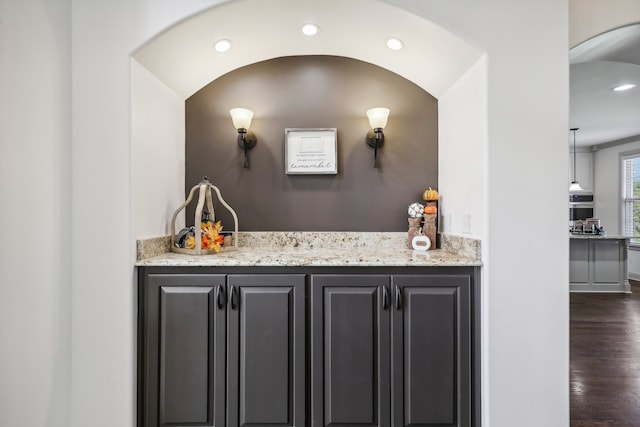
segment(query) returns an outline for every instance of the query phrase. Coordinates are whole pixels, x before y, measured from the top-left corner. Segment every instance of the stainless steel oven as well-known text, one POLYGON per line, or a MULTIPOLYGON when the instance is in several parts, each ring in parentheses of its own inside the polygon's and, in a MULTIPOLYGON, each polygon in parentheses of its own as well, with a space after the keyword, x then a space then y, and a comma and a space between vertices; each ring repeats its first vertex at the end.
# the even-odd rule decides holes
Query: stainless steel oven
POLYGON ((570 222, 578 220, 584 220, 589 218, 593 218, 594 211, 593 194, 569 194, 569 218, 570 222))

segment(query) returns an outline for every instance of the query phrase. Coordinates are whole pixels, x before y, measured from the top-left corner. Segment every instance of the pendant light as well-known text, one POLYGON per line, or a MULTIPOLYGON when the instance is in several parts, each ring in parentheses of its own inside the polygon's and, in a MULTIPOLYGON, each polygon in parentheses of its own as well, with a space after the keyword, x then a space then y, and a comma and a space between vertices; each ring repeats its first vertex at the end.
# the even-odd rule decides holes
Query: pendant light
POLYGON ((573 179, 570 185, 569 190, 571 192, 575 192, 584 191, 580 185, 576 179, 576 131, 580 128, 572 128, 569 130, 573 132, 573 179))

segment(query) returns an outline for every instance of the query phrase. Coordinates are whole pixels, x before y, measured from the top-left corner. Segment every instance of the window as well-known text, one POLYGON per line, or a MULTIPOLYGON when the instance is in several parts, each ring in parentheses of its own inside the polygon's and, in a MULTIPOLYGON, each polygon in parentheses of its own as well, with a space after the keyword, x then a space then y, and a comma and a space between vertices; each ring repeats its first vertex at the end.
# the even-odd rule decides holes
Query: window
POLYGON ((631 243, 640 244, 640 153, 636 153, 631 155, 623 156, 622 161, 623 180, 622 185, 622 230, 624 235, 628 236, 632 236, 631 243))

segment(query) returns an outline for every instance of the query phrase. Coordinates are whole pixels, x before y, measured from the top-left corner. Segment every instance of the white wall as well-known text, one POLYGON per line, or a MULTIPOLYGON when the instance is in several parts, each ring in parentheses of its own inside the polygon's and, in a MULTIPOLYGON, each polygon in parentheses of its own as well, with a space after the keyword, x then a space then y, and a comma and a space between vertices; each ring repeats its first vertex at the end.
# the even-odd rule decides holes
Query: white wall
POLYGON ((70 2, 66 0, 5 0, 0 2, 0 187, 2 238, 0 249, 0 426, 65 427, 69 425, 70 401, 70 235, 71 231, 70 214, 70 2))
MULTIPOLYGON (((132 59, 131 67, 132 131, 132 168, 132 193, 133 235, 135 239, 168 235, 170 227, 169 221, 175 210, 185 201, 185 100, 178 96, 136 61, 132 59)), ((184 212, 176 222, 177 231, 184 227, 184 212)))
MULTIPOLYGON (((135 328, 134 245, 132 211, 132 186, 131 65, 130 54, 147 39, 165 27, 215 2, 198 0, 118 0, 106 1, 72 0, 72 49, 73 179, 72 204, 73 213, 72 320, 71 427, 110 426, 126 427, 135 425, 135 328)), ((135 202, 144 205, 147 199, 143 198, 135 202)))
POLYGON ((478 238, 486 240, 487 218, 487 145, 487 60, 486 56, 481 59, 438 100, 438 173, 438 180, 441 197, 440 214, 445 218, 443 222, 443 231, 455 234, 478 238), (465 215, 469 220, 469 229, 465 228, 465 215))

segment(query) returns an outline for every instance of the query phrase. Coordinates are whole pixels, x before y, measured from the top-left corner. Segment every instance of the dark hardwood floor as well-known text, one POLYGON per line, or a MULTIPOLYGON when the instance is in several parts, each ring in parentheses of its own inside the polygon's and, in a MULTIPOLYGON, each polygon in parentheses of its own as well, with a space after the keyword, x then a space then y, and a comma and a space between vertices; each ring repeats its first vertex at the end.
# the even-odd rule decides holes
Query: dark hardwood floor
POLYGON ((570 401, 571 427, 607 427, 640 426, 640 282, 631 282, 633 294, 570 294, 570 401))

